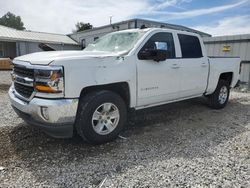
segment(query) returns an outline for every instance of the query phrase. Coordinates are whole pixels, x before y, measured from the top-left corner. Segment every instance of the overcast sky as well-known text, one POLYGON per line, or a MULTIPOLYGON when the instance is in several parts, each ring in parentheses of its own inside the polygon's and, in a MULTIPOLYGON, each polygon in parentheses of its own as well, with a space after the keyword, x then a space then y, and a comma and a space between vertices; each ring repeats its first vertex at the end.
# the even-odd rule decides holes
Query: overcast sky
POLYGON ((123 21, 124 20, 134 18, 142 18, 187 26, 215 35, 225 35, 250 33, 250 0, 176 0, 128 0, 124 1, 114 0, 0 0, 0 15, 4 15, 8 11, 21 16, 25 26, 29 30, 47 32, 67 34, 71 33, 74 28, 75 23, 79 21, 91 23, 95 27, 109 24, 109 16, 113 15, 113 22, 123 21))

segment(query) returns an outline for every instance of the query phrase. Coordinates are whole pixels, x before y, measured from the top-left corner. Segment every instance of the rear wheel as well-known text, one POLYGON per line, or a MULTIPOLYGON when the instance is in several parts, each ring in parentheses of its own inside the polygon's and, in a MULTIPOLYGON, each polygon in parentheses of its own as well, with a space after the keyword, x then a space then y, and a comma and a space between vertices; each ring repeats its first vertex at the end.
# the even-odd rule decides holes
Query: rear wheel
POLYGON ((93 144, 100 144, 111 141, 117 137, 122 130, 124 126, 126 121, 127 113, 126 105, 122 98, 114 92, 108 91, 97 91, 88 94, 81 99, 79 105, 78 112, 75 125, 78 133, 82 138, 93 144))
POLYGON ((213 94, 212 94, 208 96, 208 101, 209 107, 213 108, 214 109, 220 109, 225 107, 228 101, 230 93, 230 87, 228 82, 224 80, 220 80, 218 83, 217 87, 213 94))

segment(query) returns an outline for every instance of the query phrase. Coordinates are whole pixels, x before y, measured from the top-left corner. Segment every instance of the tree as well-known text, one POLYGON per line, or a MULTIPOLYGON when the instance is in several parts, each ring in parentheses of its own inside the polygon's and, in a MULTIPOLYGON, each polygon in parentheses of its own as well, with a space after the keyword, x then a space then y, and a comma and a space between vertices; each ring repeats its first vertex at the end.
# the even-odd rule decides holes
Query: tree
POLYGON ((22 21, 20 16, 16 16, 16 15, 10 12, 7 13, 3 16, 0 18, 0 25, 1 25, 13 28, 20 30, 24 30, 25 29, 24 24, 22 21))
POLYGON ((89 23, 77 22, 76 26, 75 24, 76 30, 76 32, 87 30, 91 29, 94 27, 89 23))

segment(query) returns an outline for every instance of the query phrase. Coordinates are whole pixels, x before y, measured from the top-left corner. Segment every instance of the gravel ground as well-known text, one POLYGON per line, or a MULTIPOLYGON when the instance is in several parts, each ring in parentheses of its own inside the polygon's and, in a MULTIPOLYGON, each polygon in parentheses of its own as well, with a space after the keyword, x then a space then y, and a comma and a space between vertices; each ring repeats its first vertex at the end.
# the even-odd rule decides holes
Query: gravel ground
POLYGON ((228 105, 225 109, 218 111, 207 108, 204 99, 196 99, 140 111, 130 118, 127 129, 122 133, 122 137, 113 142, 99 146, 91 146, 82 142, 79 137, 68 139, 54 139, 27 125, 14 113, 10 106, 7 95, 8 85, 10 81, 9 72, 0 72, 0 187, 250 187, 250 93, 245 93, 233 91, 228 105))

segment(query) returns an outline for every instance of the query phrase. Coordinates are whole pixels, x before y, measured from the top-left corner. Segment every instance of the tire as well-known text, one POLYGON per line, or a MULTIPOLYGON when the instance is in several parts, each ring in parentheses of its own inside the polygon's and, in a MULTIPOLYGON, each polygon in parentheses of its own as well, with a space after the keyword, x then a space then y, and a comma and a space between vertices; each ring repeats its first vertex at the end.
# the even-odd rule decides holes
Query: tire
POLYGON ((98 91, 92 92, 84 96, 80 100, 75 125, 77 132, 83 139, 92 144, 102 144, 114 140, 119 134, 123 130, 127 117, 127 109, 126 105, 124 101, 120 96, 113 92, 104 90, 102 91, 98 91))
POLYGON ((207 95, 208 101, 208 106, 211 108, 216 109, 220 109, 224 108, 227 104, 229 98, 230 92, 230 87, 228 82, 224 80, 219 80, 218 84, 214 93, 208 96, 207 95))

